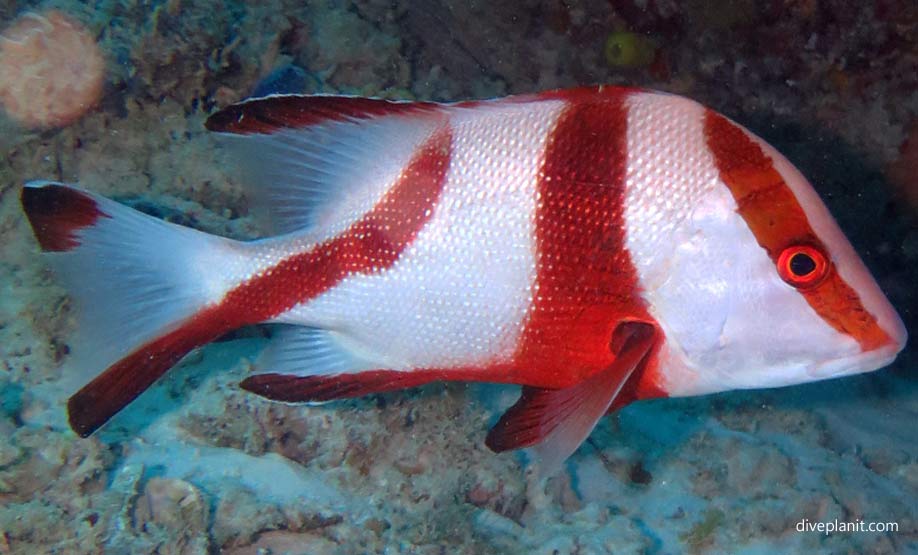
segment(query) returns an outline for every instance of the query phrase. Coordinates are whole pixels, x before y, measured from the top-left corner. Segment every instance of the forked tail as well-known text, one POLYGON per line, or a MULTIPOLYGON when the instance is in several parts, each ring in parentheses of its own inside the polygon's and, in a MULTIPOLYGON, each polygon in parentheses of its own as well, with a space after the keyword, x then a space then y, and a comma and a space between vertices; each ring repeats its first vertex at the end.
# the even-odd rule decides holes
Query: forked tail
POLYGON ((68 401, 69 422, 76 433, 86 438, 151 385, 188 352, 247 322, 241 313, 223 310, 219 302, 233 285, 223 274, 245 255, 243 244, 162 221, 74 186, 44 181, 25 184, 20 198, 35 235, 74 300, 79 318, 78 338, 74 352, 77 366, 93 373, 105 369, 75 393, 68 401))

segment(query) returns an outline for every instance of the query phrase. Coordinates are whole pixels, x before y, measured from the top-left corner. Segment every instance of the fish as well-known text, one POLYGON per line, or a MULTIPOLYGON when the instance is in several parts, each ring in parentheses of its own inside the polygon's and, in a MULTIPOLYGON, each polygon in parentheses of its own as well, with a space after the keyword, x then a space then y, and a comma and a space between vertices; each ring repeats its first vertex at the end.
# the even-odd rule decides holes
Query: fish
POLYGON ((81 366, 99 372, 67 400, 69 424, 83 438, 92 434, 193 350, 245 325, 272 324, 275 332, 254 373, 240 381, 241 389, 283 403, 320 403, 448 381, 522 385, 520 396, 488 432, 484 443, 495 452, 529 448, 548 467, 560 465, 587 438, 601 417, 640 399, 691 396, 736 389, 778 387, 870 371, 889 365, 906 344, 907 332, 898 315, 807 179, 781 153, 744 127, 687 97, 637 88, 594 86, 448 104, 332 95, 279 94, 245 100, 213 113, 205 123, 237 162, 266 233, 251 242, 228 239, 156 219, 76 185, 50 181, 28 181, 21 190, 21 203, 39 244, 73 298, 81 318, 81 366))

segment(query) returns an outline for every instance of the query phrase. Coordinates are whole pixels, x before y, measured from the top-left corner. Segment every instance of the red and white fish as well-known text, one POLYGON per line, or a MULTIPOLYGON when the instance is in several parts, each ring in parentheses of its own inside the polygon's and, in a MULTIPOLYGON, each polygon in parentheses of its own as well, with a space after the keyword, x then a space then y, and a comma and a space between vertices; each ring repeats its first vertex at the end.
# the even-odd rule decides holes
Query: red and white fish
POLYGON ((497 451, 536 445, 552 464, 564 459, 584 440, 602 415, 635 399, 787 385, 873 370, 891 362, 907 340, 902 322, 805 178, 778 152, 746 129, 684 97, 625 88, 595 87, 448 105, 333 96, 273 96, 240 102, 210 117, 206 127, 226 135, 250 170, 249 178, 279 235, 250 243, 230 240, 160 221, 79 188, 51 182, 31 182, 22 191, 22 204, 43 249, 53 255, 95 338, 81 345, 101 373, 69 399, 70 424, 82 437, 92 433, 193 349, 241 326, 263 322, 283 324, 264 372, 244 379, 242 388, 281 401, 325 401, 449 380, 508 383, 525 385, 520 399, 491 430, 486 443, 497 451))

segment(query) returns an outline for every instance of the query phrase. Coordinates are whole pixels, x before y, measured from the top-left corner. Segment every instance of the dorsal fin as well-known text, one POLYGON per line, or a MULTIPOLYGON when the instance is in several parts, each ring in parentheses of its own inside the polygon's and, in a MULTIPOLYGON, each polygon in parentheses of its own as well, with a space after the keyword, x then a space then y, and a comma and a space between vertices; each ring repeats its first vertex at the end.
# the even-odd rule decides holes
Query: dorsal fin
POLYGON ((333 236, 369 210, 395 181, 416 150, 445 120, 445 107, 434 103, 399 102, 386 100, 339 96, 274 95, 262 98, 246 100, 213 114, 205 124, 208 129, 222 133, 226 143, 242 166, 243 177, 253 192, 254 205, 261 211, 268 231, 278 234, 307 229, 316 233, 318 239, 333 236))
POLYGON ((210 116, 204 125, 210 131, 248 135, 253 134, 269 134, 282 129, 294 129, 338 122, 349 122, 383 116, 419 114, 439 110, 443 105, 430 102, 419 102, 335 95, 314 95, 280 94, 257 98, 250 98, 229 106, 210 116))

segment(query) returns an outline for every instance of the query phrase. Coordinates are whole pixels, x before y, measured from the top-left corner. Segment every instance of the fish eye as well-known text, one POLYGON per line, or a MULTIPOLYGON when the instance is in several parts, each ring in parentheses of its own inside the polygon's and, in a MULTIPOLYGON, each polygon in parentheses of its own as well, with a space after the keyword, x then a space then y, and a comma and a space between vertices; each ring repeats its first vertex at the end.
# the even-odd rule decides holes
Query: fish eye
POLYGON ((823 252, 809 245, 795 245, 785 248, 781 253, 777 262, 778 272, 784 281, 798 289, 810 288, 821 282, 828 272, 829 266, 827 258, 823 252))

